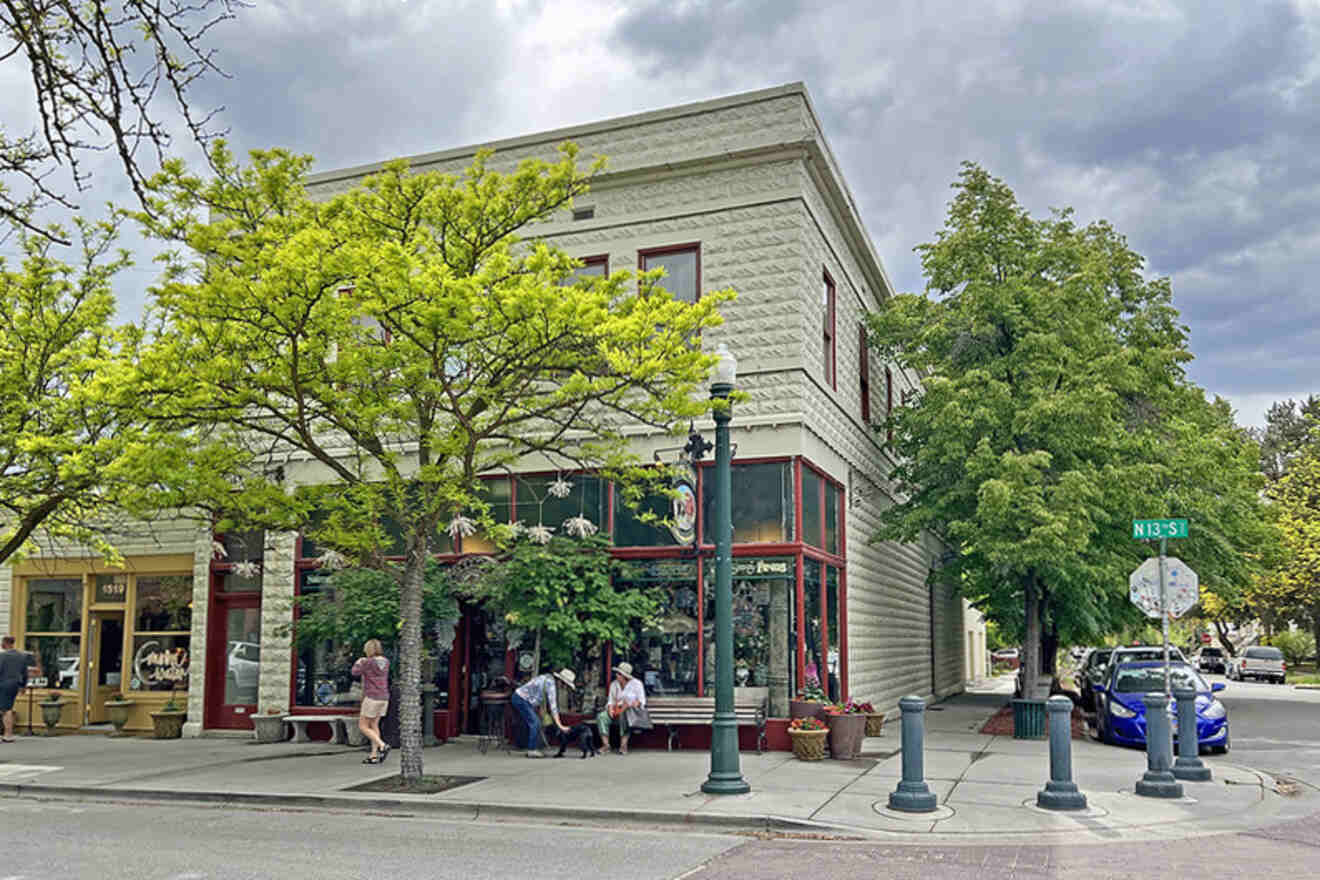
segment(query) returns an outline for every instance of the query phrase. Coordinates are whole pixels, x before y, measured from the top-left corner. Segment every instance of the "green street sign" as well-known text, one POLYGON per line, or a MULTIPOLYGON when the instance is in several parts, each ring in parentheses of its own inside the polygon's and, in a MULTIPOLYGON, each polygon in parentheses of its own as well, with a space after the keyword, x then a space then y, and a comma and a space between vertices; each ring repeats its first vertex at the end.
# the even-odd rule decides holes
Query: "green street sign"
POLYGON ((1132 520, 1132 538, 1137 539, 1186 538, 1188 534, 1188 521, 1184 519, 1149 519, 1149 520, 1132 520))

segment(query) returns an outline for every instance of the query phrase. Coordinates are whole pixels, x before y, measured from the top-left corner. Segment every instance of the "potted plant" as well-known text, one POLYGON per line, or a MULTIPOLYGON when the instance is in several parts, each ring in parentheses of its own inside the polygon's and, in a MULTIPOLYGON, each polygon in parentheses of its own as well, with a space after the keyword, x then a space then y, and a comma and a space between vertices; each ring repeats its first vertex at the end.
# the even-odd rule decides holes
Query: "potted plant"
POLYGON ((158 711, 150 713, 153 724, 153 734, 155 739, 169 739, 180 738, 182 727, 187 715, 186 708, 177 702, 175 698, 175 692, 171 691, 169 699, 158 711))
POLYGON ((875 712, 873 705, 869 702, 862 702, 857 704, 867 718, 865 730, 865 736, 870 737, 882 735, 885 714, 875 712))
POLYGON ((827 700, 818 680, 815 676, 807 676, 803 687, 795 699, 790 700, 790 718, 803 718, 810 717, 824 719, 827 700))
POLYGON ((847 760, 857 757, 860 753, 867 722, 867 714, 862 710, 861 705, 852 700, 842 703, 829 704, 825 706, 826 719, 829 730, 829 742, 831 756, 836 759, 847 760))
POLYGON ((815 717, 799 717, 791 720, 788 729, 792 743, 792 750, 795 758, 805 761, 820 760, 824 758, 826 738, 829 732, 825 722, 815 717))
POLYGON ((114 692, 106 699, 105 706, 110 721, 114 728, 110 736, 122 736, 129 735, 122 731, 128 720, 131 709, 135 702, 124 698, 122 693, 114 692))
POLYGON ((43 721, 47 729, 47 735, 54 736, 61 717, 63 702, 62 695, 56 691, 51 691, 40 704, 43 721))
POLYGON ((283 720, 284 710, 278 707, 271 707, 266 709, 264 714, 251 715, 251 719, 253 723, 255 740, 259 743, 271 743, 282 742, 286 735, 285 724, 283 720))

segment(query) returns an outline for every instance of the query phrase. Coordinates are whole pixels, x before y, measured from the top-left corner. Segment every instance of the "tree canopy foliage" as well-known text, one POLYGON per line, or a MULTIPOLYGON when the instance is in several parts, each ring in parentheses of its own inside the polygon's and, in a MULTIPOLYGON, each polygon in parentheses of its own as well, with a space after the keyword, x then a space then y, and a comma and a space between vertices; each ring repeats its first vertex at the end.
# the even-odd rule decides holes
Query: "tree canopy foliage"
POLYGON ((565 143, 555 161, 527 160, 508 171, 496 171, 483 151, 464 174, 414 173, 402 162, 390 163, 347 192, 321 202, 309 197, 303 183, 311 159, 277 150, 256 152, 242 165, 220 144, 210 154, 215 176, 203 180, 175 161, 150 183, 149 209, 139 216, 149 234, 183 246, 168 258, 166 279, 153 291, 151 347, 143 351, 140 395, 157 422, 160 448, 140 464, 179 500, 213 504, 238 521, 292 529, 308 523, 314 495, 295 486, 330 484, 314 534, 318 542, 363 560, 379 556, 382 517, 402 530, 401 660, 403 771, 409 777, 421 774, 418 672, 423 567, 438 534, 497 528, 479 477, 535 463, 546 469, 598 468, 624 478, 641 472, 623 429, 670 430, 711 407, 702 387, 715 359, 692 341, 721 321, 717 309, 733 292, 707 290, 695 304, 677 300, 660 285, 661 272, 578 278, 575 260, 543 240, 519 238, 586 192, 593 169, 579 170, 576 147, 565 143))
POLYGON ((1311 420, 1306 440, 1291 458, 1286 471, 1271 487, 1270 495, 1283 543, 1283 555, 1277 569, 1261 581, 1257 602, 1266 605, 1285 618, 1310 624, 1316 645, 1320 645, 1320 421, 1311 420))
POLYGON ((1151 549, 1131 539, 1131 519, 1181 515, 1191 520, 1192 537, 1175 548, 1213 589, 1233 589, 1254 566, 1248 550, 1265 535, 1259 521, 1255 447, 1221 400, 1211 403, 1183 375, 1190 357, 1167 279, 1144 277, 1143 260, 1106 221, 1079 226, 1068 209, 1036 220, 1017 201, 1009 186, 969 162, 962 169, 944 227, 932 242, 919 246, 927 292, 896 296, 869 318, 870 342, 883 356, 920 377, 923 389, 908 405, 894 408, 884 429, 893 430, 894 478, 902 496, 884 515, 880 539, 914 540, 928 530, 944 539, 953 552, 938 576, 951 578, 994 622, 1023 636, 1028 686, 1057 641, 1087 641, 1137 622, 1126 595, 1128 574, 1151 549))

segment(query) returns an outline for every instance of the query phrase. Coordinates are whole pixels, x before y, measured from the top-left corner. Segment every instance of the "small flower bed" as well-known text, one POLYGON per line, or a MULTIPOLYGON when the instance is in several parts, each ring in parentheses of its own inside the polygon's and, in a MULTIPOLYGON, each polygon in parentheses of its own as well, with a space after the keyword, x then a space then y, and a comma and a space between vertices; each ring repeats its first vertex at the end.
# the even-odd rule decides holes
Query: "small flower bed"
POLYGON ((811 717, 793 719, 789 725, 789 730, 796 731, 823 731, 827 729, 827 724, 818 718, 811 717))
POLYGON ((797 701, 808 702, 826 702, 826 697, 820 685, 818 678, 814 676, 808 676, 805 681, 801 690, 796 697, 797 701))
POLYGON ((827 714, 834 715, 868 714, 872 711, 869 704, 862 704, 850 699, 846 702, 842 703, 832 703, 826 706, 825 710, 827 714))

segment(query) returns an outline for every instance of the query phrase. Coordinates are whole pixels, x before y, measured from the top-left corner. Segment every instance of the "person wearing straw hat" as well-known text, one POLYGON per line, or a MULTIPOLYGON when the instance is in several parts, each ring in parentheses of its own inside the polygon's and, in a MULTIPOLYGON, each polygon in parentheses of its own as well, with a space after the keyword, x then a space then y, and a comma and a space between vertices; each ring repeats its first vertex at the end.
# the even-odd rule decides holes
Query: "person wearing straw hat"
POLYGON ((644 688, 641 681, 633 676, 633 666, 627 662, 622 662, 612 668, 615 676, 610 685, 606 706, 598 715, 596 719, 603 743, 602 753, 610 753, 609 729, 611 721, 617 722, 620 733, 620 745, 618 753, 625 756, 628 752, 628 743, 632 728, 629 721, 630 710, 636 710, 645 706, 646 700, 644 688))
POLYGON ((552 674, 547 673, 535 677, 516 689, 511 700, 512 706, 519 715, 527 731, 528 758, 545 758, 541 747, 541 732, 539 712, 542 705, 546 705, 555 725, 564 733, 570 729, 562 722, 559 714, 557 696, 557 685, 562 685, 571 690, 576 689, 574 672, 566 668, 552 674))

